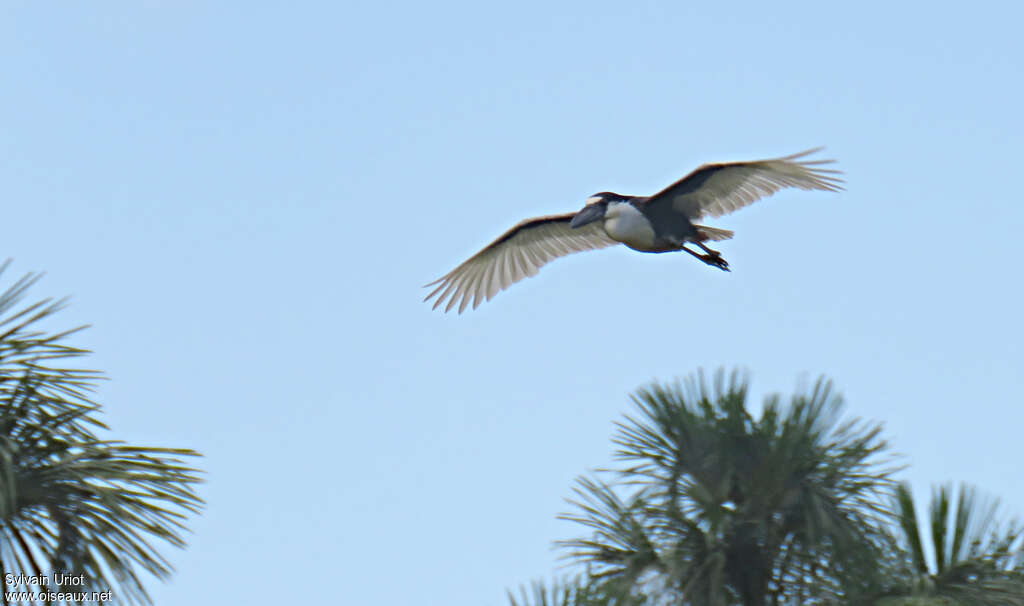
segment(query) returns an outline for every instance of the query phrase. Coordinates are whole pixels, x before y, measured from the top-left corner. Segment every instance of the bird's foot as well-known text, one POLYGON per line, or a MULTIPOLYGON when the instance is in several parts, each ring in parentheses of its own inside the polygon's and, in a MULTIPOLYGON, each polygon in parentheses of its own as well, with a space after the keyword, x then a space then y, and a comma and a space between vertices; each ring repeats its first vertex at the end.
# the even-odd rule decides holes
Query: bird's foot
POLYGON ((715 266, 727 272, 731 271, 728 262, 717 252, 707 254, 699 256, 704 262, 710 265, 715 266))

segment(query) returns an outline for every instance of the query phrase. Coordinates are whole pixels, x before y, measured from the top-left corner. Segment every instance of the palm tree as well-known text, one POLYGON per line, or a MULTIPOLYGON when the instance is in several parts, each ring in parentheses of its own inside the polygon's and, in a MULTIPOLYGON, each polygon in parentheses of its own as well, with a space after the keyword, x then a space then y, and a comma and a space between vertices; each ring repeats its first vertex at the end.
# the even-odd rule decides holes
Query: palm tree
POLYGON ((803 604, 867 606, 1024 606, 1024 526, 997 523, 997 501, 983 498, 969 486, 936 488, 925 521, 920 520, 908 484, 890 481, 892 471, 878 425, 838 420, 842 403, 823 379, 782 408, 776 395, 767 399, 757 420, 746 410, 747 383, 735 372, 728 380, 719 372, 711 390, 700 375, 675 386, 655 385, 633 396, 640 413, 618 424, 617 456, 625 465, 576 480, 575 512, 562 517, 587 526, 589 535, 562 543, 571 558, 586 565, 585 575, 569 581, 535 585, 509 597, 512 606, 728 605, 803 604))
MULTIPOLYGON (((154 538, 182 548, 186 517, 198 512, 201 502, 195 491, 200 472, 184 463, 182 457, 199 456, 191 450, 137 447, 99 437, 108 428, 95 417, 100 407, 87 397, 100 375, 94 371, 57 367, 62 363, 89 353, 66 344, 67 337, 79 329, 49 334, 36 328, 64 306, 64 301, 45 300, 16 309, 26 292, 41 276, 29 274, 0 294, 0 567, 6 574, 0 577, 3 605, 8 603, 7 592, 42 590, 58 591, 59 572, 81 579, 64 591, 110 591, 120 603, 150 603, 140 575, 143 571, 162 579, 170 574, 171 566, 151 543, 154 538), (9 575, 47 577, 52 585, 45 587, 24 579, 8 584, 9 575)), ((85 601, 81 595, 67 601, 72 604, 85 601)), ((1 275, 9 263, 0 264, 1 275)))
POLYGON ((956 492, 948 485, 935 488, 928 509, 927 521, 923 524, 918 515, 909 485, 903 482, 896 489, 893 501, 893 512, 897 522, 894 539, 902 549, 902 566, 894 566, 894 588, 877 602, 878 606, 908 606, 913 604, 979 606, 1024 606, 1024 528, 1014 522, 1004 525, 997 521, 998 501, 980 496, 976 489, 963 484, 956 492))
POLYGON ((747 382, 739 373, 717 373, 712 389, 701 374, 675 386, 655 384, 633 396, 639 412, 618 424, 616 456, 624 465, 577 481, 573 512, 562 517, 589 528, 588 536, 560 543, 573 559, 586 565, 591 583, 617 604, 691 604, 704 606, 832 603, 877 592, 884 582, 878 563, 891 557, 885 531, 884 494, 893 485, 889 477, 893 471, 879 425, 840 420, 841 401, 827 381, 819 380, 810 390, 793 396, 788 406, 782 406, 778 395, 767 398, 758 419, 747 410, 747 382))

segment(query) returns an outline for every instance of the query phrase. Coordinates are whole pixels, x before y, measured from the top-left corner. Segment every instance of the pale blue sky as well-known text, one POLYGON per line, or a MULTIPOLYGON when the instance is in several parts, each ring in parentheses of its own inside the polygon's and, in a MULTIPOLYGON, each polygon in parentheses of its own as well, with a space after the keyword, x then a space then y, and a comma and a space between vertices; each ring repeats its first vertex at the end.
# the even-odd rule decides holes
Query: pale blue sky
POLYGON ((154 2, 7 3, 0 19, 0 189, 3 205, 0 257, 16 259, 4 282, 33 269, 48 272, 34 295, 73 295, 64 324, 94 324, 77 342, 97 351, 88 363, 110 373, 99 394, 115 437, 142 444, 196 448, 206 454, 208 504, 185 551, 167 551, 178 572, 170 583, 152 585, 157 604, 289 603, 288 591, 340 604, 503 605, 505 588, 552 574, 558 562, 549 542, 575 535, 577 528, 556 519, 575 475, 610 462, 612 423, 630 409, 628 394, 643 383, 725 365, 750 369, 757 394, 792 391, 799 377, 827 373, 845 394, 851 414, 883 421, 922 497, 933 481, 966 480, 1003 499, 1009 512, 1024 514, 1019 455, 1022 423, 1024 206, 1019 195, 1024 69, 1021 4, 975 2, 954 13, 930 3, 479 3, 222 3, 154 2), (593 191, 650 194, 703 162, 783 155, 825 144, 849 181, 844 194, 785 192, 711 224, 738 232, 720 248, 734 270, 726 274, 683 255, 647 255, 614 248, 561 259, 472 313, 441 315, 422 303, 422 288, 523 217, 578 209, 593 191))

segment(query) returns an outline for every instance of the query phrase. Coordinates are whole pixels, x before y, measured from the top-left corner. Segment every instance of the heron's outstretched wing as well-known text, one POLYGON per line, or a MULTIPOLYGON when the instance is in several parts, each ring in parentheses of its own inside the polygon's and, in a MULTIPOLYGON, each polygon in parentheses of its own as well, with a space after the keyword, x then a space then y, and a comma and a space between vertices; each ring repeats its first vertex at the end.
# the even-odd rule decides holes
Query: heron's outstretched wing
POLYGON ((438 285, 424 300, 437 297, 432 308, 437 308, 447 301, 446 312, 457 305, 460 314, 471 302, 474 309, 481 303, 523 278, 535 275, 540 267, 556 258, 576 252, 603 248, 617 243, 606 234, 600 221, 575 229, 569 227, 575 212, 529 219, 521 222, 446 275, 425 287, 438 285))
POLYGON ((820 167, 834 162, 834 160, 799 160, 824 148, 816 148, 796 154, 774 159, 746 162, 706 164, 650 198, 645 203, 651 216, 656 219, 661 213, 680 213, 693 220, 706 216, 715 217, 730 213, 785 188, 834 191, 842 190, 841 171, 820 167))

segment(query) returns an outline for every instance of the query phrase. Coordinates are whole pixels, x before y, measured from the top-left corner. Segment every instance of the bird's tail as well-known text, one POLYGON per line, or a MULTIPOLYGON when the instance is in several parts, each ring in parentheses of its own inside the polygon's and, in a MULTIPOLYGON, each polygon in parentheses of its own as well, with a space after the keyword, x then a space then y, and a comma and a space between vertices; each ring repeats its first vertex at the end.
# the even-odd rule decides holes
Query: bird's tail
POLYGON ((734 231, 716 228, 700 225, 694 225, 698 232, 704 239, 714 241, 720 241, 730 239, 734 236, 734 231))

